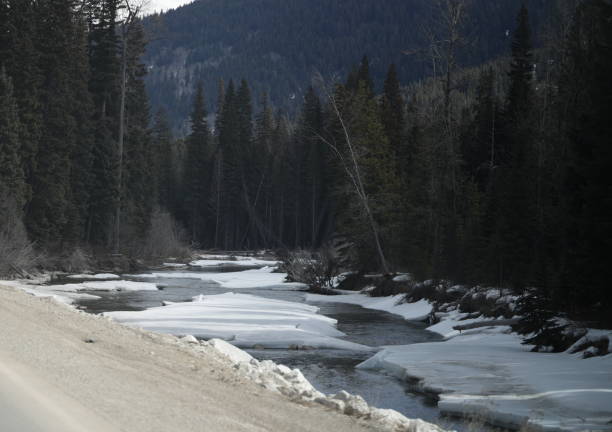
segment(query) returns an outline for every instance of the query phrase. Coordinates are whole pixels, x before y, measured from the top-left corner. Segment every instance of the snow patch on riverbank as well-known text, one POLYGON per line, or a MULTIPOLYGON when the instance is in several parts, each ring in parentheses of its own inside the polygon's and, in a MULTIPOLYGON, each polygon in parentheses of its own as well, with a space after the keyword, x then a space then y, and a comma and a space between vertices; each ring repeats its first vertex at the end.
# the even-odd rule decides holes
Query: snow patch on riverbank
POLYGON ((270 299, 246 294, 226 293, 217 295, 202 295, 195 297, 192 302, 173 303, 166 306, 151 308, 144 311, 118 312, 109 312, 104 314, 124 324, 166 334, 183 335, 189 334, 204 339, 219 338, 229 341, 236 346, 248 348, 259 346, 270 348, 318 348, 341 349, 369 351, 373 348, 340 339, 346 335, 336 328, 336 320, 317 313, 318 308, 307 304, 270 299))
POLYGON ((275 273, 273 267, 264 267, 259 269, 246 270, 235 272, 216 273, 212 272, 187 272, 179 271, 157 272, 132 275, 130 277, 141 278, 166 278, 193 279, 214 282, 228 289, 245 289, 260 288, 264 289, 277 288, 285 290, 293 289, 300 290, 308 288, 305 284, 299 283, 285 283, 286 273, 275 273))
POLYGON ((582 353, 534 353, 529 351, 531 347, 522 345, 520 336, 512 333, 509 327, 487 327, 461 332, 452 329, 453 325, 477 322, 480 318, 458 321, 465 315, 454 312, 443 318, 441 322, 427 329, 444 335, 448 341, 388 347, 356 367, 364 369, 384 370, 402 379, 417 381, 417 390, 440 394, 439 408, 445 414, 471 416, 475 415, 501 427, 516 429, 531 427, 544 431, 611 430, 612 410, 612 355, 582 360, 582 353))
POLYGON ((188 265, 198 267, 234 266, 275 266, 281 263, 280 261, 259 259, 252 257, 243 257, 239 256, 235 257, 227 256, 220 256, 222 257, 214 256, 202 255, 200 260, 193 261, 188 265))
POLYGON ((131 291, 158 290, 156 284, 147 282, 140 282, 120 280, 102 281, 89 281, 78 283, 72 283, 60 285, 43 285, 50 279, 46 275, 40 278, 31 280, 26 279, 9 281, 0 281, 2 285, 20 289, 32 295, 39 297, 49 297, 53 298, 60 303, 71 305, 76 301, 85 300, 96 300, 101 297, 91 294, 81 292, 83 291, 131 291))
POLYGON ((427 300, 422 300, 412 303, 407 303, 403 302, 405 296, 403 294, 385 297, 370 297, 366 295, 358 293, 353 294, 329 295, 307 294, 306 300, 312 302, 330 302, 354 304, 365 308, 384 311, 401 316, 406 320, 417 321, 423 321, 429 316, 432 310, 432 306, 427 300))
POLYGON ((73 279, 96 280, 105 280, 118 279, 121 277, 117 275, 109 273, 100 273, 98 274, 75 274, 67 276, 68 278, 73 279))
POLYGON ((380 409, 370 406, 360 396, 354 395, 341 391, 334 395, 326 395, 316 390, 312 385, 303 375, 299 369, 291 369, 286 366, 277 364, 269 360, 259 361, 255 359, 247 353, 222 340, 212 339, 207 343, 229 359, 239 373, 267 389, 284 395, 296 401, 302 402, 317 403, 336 411, 368 421, 379 431, 392 432, 445 432, 440 427, 419 419, 409 419, 393 409, 380 409))

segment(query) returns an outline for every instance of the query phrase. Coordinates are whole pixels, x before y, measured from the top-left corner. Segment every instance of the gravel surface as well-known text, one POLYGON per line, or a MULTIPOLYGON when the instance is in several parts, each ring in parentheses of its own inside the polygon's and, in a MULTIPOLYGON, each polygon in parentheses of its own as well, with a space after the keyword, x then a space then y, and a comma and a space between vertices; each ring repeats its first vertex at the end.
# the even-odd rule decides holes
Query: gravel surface
POLYGON ((215 351, 196 353, 188 344, 170 336, 159 335, 125 327, 101 317, 80 312, 47 298, 37 298, 14 289, 0 286, 0 432, 144 431, 149 432, 232 431, 312 431, 355 432, 373 430, 366 422, 313 405, 299 404, 262 388, 237 374, 227 359, 215 351))

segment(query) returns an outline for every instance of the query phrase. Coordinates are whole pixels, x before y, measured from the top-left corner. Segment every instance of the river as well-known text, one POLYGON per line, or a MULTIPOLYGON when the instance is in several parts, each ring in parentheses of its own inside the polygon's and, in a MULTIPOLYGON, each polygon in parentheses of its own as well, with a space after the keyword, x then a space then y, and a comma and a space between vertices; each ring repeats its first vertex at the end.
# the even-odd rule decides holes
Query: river
MULTIPOLYGON (((328 394, 343 390, 360 395, 370 404, 380 408, 392 408, 409 417, 427 420, 458 431, 468 431, 469 427, 463 421, 442 417, 434 402, 425 396, 412 393, 408 384, 382 373, 359 370, 354 367, 373 354, 343 350, 320 349, 312 350, 293 350, 261 349, 248 352, 260 360, 268 359, 301 370, 304 375, 318 390, 328 394)), ((219 294, 229 292, 236 292, 295 302, 305 302, 305 292, 283 289, 282 285, 271 289, 256 288, 235 290, 222 288, 214 282, 168 277, 155 280, 164 290, 154 291, 90 292, 102 298, 98 300, 82 300, 77 303, 79 307, 90 313, 99 313, 113 311, 142 310, 160 305, 162 301, 184 302, 200 294, 219 294)), ((319 313, 336 319, 338 329, 345 333, 347 340, 371 346, 410 344, 428 341, 442 340, 440 336, 426 330, 424 324, 408 322, 398 316, 381 311, 365 309, 354 304, 327 303, 312 303, 320 308, 319 313)), ((237 271, 235 267, 214 268, 188 271, 237 271)), ((55 280, 54 283, 75 282, 71 280, 55 280)))

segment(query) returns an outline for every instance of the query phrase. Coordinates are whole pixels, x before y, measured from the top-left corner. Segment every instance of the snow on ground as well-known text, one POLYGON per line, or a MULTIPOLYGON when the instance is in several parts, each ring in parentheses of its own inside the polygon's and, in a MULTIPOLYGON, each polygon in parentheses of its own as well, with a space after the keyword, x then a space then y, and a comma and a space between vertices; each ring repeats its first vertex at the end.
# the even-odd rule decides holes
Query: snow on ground
POLYGON ((63 304, 70 305, 79 300, 96 300, 101 297, 89 294, 74 292, 59 292, 54 290, 48 289, 48 287, 44 285, 36 285, 39 283, 45 283, 41 281, 21 280, 15 280, 9 281, 1 280, 0 284, 4 286, 20 289, 21 290, 37 297, 50 297, 63 304))
POLYGON ((115 274, 105 273, 101 273, 99 274, 75 274, 67 276, 68 278, 75 279, 90 279, 101 280, 118 279, 121 277, 115 274))
POLYGON ((161 264, 165 267, 172 268, 177 268, 186 267, 187 265, 188 264, 180 263, 171 263, 165 262, 161 264))
POLYGON ((76 283, 56 285, 49 285, 42 287, 40 287, 51 291, 62 292, 95 291, 153 291, 159 289, 155 283, 120 280, 110 280, 108 281, 88 281, 80 283, 76 283))
POLYGON ((307 304, 270 299, 246 294, 227 293, 216 295, 202 295, 195 297, 192 302, 173 303, 166 306, 151 308, 144 311, 126 312, 110 312, 104 314, 124 324, 162 333, 178 335, 193 335, 202 339, 218 338, 230 341, 233 345, 250 348, 257 345, 268 348, 301 348, 305 347, 362 350, 372 350, 372 348, 340 339, 346 335, 335 328, 336 320, 317 313, 318 308, 307 304))
POLYGON ((230 289, 268 288, 279 287, 286 290, 293 289, 306 289, 307 285, 299 283, 285 283, 286 273, 274 273, 274 267, 264 267, 259 269, 246 270, 235 272, 216 273, 212 272, 184 272, 180 271, 166 272, 158 272, 134 275, 131 277, 144 278, 168 278, 197 279, 205 281, 215 282, 225 288, 230 289))
POLYGON ((399 295, 384 297, 370 297, 366 295, 358 293, 352 293, 353 294, 331 295, 333 296, 313 294, 307 294, 306 300, 313 302, 329 302, 346 303, 359 305, 365 308, 380 310, 399 315, 407 320, 420 321, 427 319, 432 310, 432 305, 424 299, 414 303, 398 303, 403 300, 404 295, 399 295))
POLYGON ((100 298, 99 296, 80 292, 83 291, 131 291, 158 290, 156 284, 147 282, 140 282, 120 280, 96 281, 89 281, 78 283, 74 283, 59 285, 43 285, 47 280, 25 280, 1 281, 2 285, 20 289, 32 295, 39 297, 51 297, 61 303, 72 305, 75 301, 84 300, 96 300, 100 298))
POLYGON ((359 396, 342 391, 334 395, 326 395, 316 390, 312 385, 303 375, 299 369, 291 369, 286 366, 277 364, 269 360, 259 361, 255 359, 247 353, 222 340, 212 338, 206 345, 211 347, 234 363, 234 368, 241 374, 265 388, 284 395, 297 401, 318 403, 330 409, 352 416, 369 419, 377 430, 391 432, 403 431, 416 432, 444 432, 437 426, 419 419, 409 419, 393 409, 380 409, 369 406, 365 400, 359 396))
POLYGON ((245 257, 215 256, 202 255, 202 259, 193 261, 188 265, 199 267, 229 266, 275 266, 281 263, 280 261, 259 259, 252 257, 245 257))
POLYGON ((520 336, 511 333, 509 327, 492 327, 469 330, 459 333, 452 329, 452 325, 465 324, 476 320, 456 321, 463 315, 455 313, 428 329, 448 337, 445 342, 439 342, 387 347, 356 367, 364 369, 384 370, 402 379, 418 380, 417 387, 422 391, 440 393, 439 407, 443 413, 454 415, 476 415, 499 426, 517 429, 527 426, 546 431, 612 430, 612 355, 582 359, 582 354, 556 353, 532 353, 529 346, 521 345, 520 336))

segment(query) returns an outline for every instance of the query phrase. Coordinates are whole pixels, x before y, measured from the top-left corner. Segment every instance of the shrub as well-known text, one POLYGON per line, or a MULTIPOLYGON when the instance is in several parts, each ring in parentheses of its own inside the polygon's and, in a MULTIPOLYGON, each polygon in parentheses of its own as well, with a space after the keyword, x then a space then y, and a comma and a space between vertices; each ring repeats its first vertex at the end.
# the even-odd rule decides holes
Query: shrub
POLYGON ((149 258, 181 257, 190 255, 190 251, 186 244, 183 240, 184 236, 180 227, 169 213, 161 210, 155 210, 151 217, 151 223, 142 250, 142 256, 149 258))
POLYGON ((302 250, 287 253, 283 259, 283 267, 287 273, 287 278, 291 281, 305 283, 314 291, 326 291, 328 294, 333 286, 334 280, 338 273, 336 254, 333 247, 324 247, 316 252, 310 252, 302 250))
POLYGON ((38 261, 38 257, 35 251, 33 243, 28 240, 27 233, 20 216, 20 212, 13 205, 5 203, 0 209, 0 277, 10 278, 17 276, 24 276, 29 272, 35 269, 38 261))

